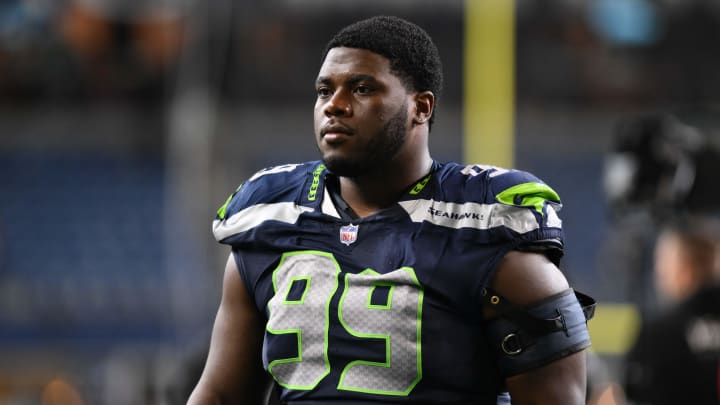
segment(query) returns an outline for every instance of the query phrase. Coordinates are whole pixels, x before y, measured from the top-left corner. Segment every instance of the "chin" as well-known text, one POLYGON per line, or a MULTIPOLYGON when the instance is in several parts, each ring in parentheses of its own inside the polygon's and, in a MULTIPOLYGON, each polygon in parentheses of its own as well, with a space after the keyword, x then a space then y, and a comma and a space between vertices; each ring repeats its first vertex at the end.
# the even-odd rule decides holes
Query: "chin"
POLYGON ((349 159, 335 156, 324 156, 323 161, 328 170, 336 175, 344 177, 356 177, 368 172, 371 167, 366 164, 349 159))

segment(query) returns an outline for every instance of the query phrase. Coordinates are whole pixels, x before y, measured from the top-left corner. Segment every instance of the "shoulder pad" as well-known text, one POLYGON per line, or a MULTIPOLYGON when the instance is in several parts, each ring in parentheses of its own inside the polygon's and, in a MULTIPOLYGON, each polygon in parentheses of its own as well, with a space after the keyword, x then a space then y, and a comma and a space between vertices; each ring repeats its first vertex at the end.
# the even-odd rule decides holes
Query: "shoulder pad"
POLYGON ((463 167, 458 165, 454 167, 448 177, 463 176, 464 201, 469 201, 494 206, 493 212, 500 217, 517 216, 519 222, 528 221, 527 213, 531 212, 538 225, 538 231, 531 237, 517 244, 517 249, 543 253, 557 264, 562 253, 562 222, 557 214, 562 206, 560 197, 551 187, 534 175, 526 171, 483 165, 468 165, 463 167))
POLYGON ((216 219, 222 220, 247 207, 258 204, 278 202, 289 202, 296 201, 309 177, 318 166, 323 165, 319 162, 308 162, 297 164, 287 164, 266 168, 257 172, 235 190, 217 211, 216 219))
POLYGON ((556 211, 560 209, 561 205, 560 197, 554 190, 541 180, 529 172, 492 166, 474 164, 476 165, 456 166, 454 172, 466 176, 465 183, 465 189, 472 201, 487 203, 500 203, 509 205, 535 208, 542 216, 544 204, 548 203, 553 204, 556 211))
POLYGON ((554 211, 559 211, 562 206, 561 200, 557 192, 541 180, 532 174, 524 171, 516 170, 509 170, 496 176, 489 175, 489 188, 494 197, 494 200, 502 204, 532 208, 540 215, 546 215, 546 205, 551 204, 554 211))

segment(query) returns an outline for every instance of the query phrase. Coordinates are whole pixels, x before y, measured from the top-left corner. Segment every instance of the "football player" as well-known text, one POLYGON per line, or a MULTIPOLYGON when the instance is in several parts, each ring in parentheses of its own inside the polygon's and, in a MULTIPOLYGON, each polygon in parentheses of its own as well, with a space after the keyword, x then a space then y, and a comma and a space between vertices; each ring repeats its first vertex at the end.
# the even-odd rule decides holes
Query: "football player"
POLYGON ((587 371, 584 350, 590 345, 586 322, 592 311, 593 300, 573 291, 557 266, 562 252, 562 227, 556 212, 561 200, 552 189, 530 173, 487 166, 437 162, 431 158, 428 143, 436 101, 442 86, 442 69, 438 51, 427 33, 416 25, 395 17, 379 16, 344 27, 326 46, 316 81, 315 136, 322 160, 274 167, 259 171, 242 185, 219 210, 213 226, 216 239, 232 248, 224 274, 223 296, 216 319, 205 370, 190 399, 190 404, 261 404, 271 381, 282 404, 504 404, 584 404, 587 371))

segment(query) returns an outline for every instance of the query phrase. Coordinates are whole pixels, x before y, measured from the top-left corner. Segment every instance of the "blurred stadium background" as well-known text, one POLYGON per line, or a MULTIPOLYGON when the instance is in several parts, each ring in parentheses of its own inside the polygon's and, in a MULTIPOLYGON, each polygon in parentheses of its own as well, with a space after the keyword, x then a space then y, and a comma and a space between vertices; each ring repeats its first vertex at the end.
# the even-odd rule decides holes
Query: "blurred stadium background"
POLYGON ((446 81, 430 143, 435 158, 510 165, 533 172, 553 186, 563 198, 567 243, 563 269, 575 287, 600 299, 602 306, 592 330, 597 355, 607 363, 611 377, 623 373, 619 362, 642 312, 653 308, 646 282, 650 236, 635 221, 623 226, 604 189, 605 162, 622 120, 642 114, 687 110, 717 102, 720 91, 720 3, 713 0, 486 0, 293 0, 247 1, 0 0, 0 404, 174 404, 183 403, 200 370, 219 296, 222 269, 227 250, 214 243, 209 227, 215 211, 240 181, 264 166, 318 158, 312 135, 313 84, 322 47, 332 34, 351 21, 376 14, 396 14, 421 24, 437 42, 444 64, 446 81))

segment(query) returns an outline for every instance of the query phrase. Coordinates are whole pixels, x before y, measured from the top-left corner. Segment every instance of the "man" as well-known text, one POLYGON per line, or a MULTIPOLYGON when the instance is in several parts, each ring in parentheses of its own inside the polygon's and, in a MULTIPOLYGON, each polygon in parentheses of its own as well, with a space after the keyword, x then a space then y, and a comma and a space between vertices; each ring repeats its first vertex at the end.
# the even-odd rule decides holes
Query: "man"
POLYGON ((515 404, 583 404, 585 396, 585 356, 583 351, 589 344, 585 313, 554 262, 561 255, 562 233, 555 210, 561 202, 553 190, 528 173, 475 165, 441 164, 429 157, 428 140, 436 99, 443 83, 439 55, 429 36, 418 26, 394 17, 376 17, 347 26, 328 43, 316 81, 315 136, 323 161, 286 165, 260 171, 245 182, 219 211, 213 227, 216 239, 233 247, 225 271, 223 293, 205 370, 190 400, 191 404, 231 403, 260 404, 271 374, 283 403, 324 404, 484 404, 509 403, 508 390, 515 404))
POLYGON ((664 300, 665 308, 660 314, 643 325, 635 343, 627 355, 626 386, 627 395, 634 403, 659 405, 670 404, 720 404, 720 221, 709 216, 697 216, 693 215, 665 226, 658 238, 655 249, 654 273, 658 295, 664 300))

